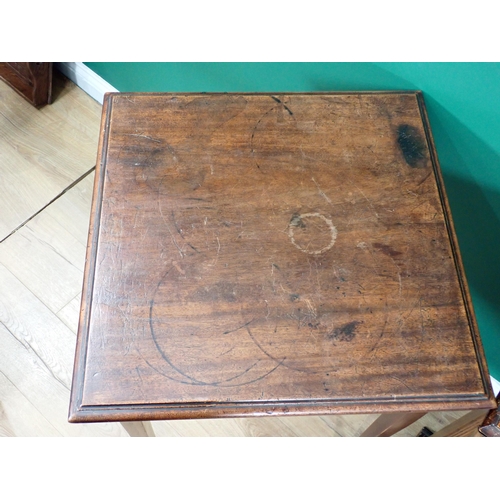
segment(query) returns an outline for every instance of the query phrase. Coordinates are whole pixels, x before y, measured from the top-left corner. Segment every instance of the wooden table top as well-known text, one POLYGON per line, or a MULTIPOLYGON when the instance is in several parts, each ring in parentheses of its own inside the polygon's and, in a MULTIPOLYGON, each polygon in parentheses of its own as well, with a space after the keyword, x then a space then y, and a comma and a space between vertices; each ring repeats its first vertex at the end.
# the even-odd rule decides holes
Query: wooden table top
POLYGON ((380 92, 376 93, 264 94, 109 94, 105 97, 70 410, 71 422, 217 417, 223 416, 428 411, 496 407, 422 97, 419 92, 380 92))

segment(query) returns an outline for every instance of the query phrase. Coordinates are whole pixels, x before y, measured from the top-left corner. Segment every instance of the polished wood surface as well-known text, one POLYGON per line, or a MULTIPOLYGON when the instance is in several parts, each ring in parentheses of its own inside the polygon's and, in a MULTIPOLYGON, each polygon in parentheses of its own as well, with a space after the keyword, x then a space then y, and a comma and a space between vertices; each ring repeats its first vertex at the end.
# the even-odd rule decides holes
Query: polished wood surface
POLYGON ((53 70, 51 62, 5 62, 0 64, 0 78, 10 85, 17 92, 29 102, 36 107, 52 103, 52 74, 53 70))
POLYGON ((111 94, 105 99, 70 410, 70 422, 342 413, 421 412, 495 407, 493 396, 421 93, 300 94, 282 95, 111 94))

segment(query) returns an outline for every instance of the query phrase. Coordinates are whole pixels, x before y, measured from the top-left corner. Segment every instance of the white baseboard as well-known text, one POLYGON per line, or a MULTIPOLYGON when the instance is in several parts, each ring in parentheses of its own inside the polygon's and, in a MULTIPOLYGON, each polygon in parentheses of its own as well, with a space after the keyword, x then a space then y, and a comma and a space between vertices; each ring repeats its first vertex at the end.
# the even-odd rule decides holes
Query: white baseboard
POLYGON ((119 91, 81 62, 60 62, 58 63, 54 63, 54 67, 84 91, 101 104, 103 103, 103 97, 106 92, 119 92, 119 91))
POLYGON ((494 378, 490 376, 492 384, 493 391, 495 395, 498 395, 500 392, 500 382, 498 381, 494 378))

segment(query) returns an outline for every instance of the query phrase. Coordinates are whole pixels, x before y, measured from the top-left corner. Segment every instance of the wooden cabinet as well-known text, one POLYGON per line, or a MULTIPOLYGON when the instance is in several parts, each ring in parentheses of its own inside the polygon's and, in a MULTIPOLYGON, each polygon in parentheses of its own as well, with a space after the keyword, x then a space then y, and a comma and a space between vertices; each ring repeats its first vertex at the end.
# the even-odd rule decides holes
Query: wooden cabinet
POLYGON ((0 78, 7 83, 32 104, 37 107, 52 103, 52 63, 42 62, 8 62, 6 63, 0 63, 0 78))

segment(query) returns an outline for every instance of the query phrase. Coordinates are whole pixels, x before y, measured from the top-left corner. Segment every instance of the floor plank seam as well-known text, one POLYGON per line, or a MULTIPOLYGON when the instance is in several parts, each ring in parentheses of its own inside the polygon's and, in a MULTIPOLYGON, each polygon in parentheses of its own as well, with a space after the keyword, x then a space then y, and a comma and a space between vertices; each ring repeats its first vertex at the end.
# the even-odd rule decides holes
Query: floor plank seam
POLYGON ((53 311, 50 307, 42 298, 38 296, 36 292, 30 288, 30 286, 24 282, 9 268, 5 266, 0 262, 0 266, 5 269, 5 271, 11 274, 15 280, 17 280, 29 293, 35 297, 40 304, 45 308, 66 328, 71 331, 67 325, 58 317, 56 312, 53 311))
POLYGON ((58 251, 54 246, 47 242, 39 238, 32 229, 28 226, 25 227, 30 231, 32 236, 42 245, 51 249, 54 253, 60 257, 79 272, 82 272, 80 268, 79 268, 58 251))
POLYGON ((36 411, 47 423, 51 427, 62 437, 63 435, 52 423, 44 414, 30 399, 25 393, 21 390, 17 386, 4 372, 0 370, 0 374, 22 395, 29 405, 31 405, 36 411))
POLYGON ((24 343, 2 322, 2 326, 11 334, 13 338, 19 342, 27 351, 35 356, 42 364, 52 377, 56 380, 66 389, 70 392, 70 387, 54 373, 51 369, 43 359, 30 344, 29 342, 24 343))
MULTIPOLYGON (((14 339, 27 351, 29 352, 30 351, 26 345, 15 335, 14 334, 3 321, 0 321, 0 325, 4 327, 7 331, 7 332, 11 334, 14 339)), ((0 369, 0 373, 2 373, 1 371, 0 369)))
POLYGON ((83 292, 80 291, 65 304, 55 313, 57 315, 67 306, 74 300, 83 292))
POLYGON ((0 115, 6 120, 10 123, 10 125, 14 127, 22 133, 22 134, 27 135, 28 135, 26 131, 21 128, 16 124, 9 119, 4 113, 0 111, 0 115))
POLYGON ((44 206, 27 219, 17 227, 10 233, 0 241, 0 245, 2 243, 14 234, 47 208, 60 198, 71 189, 84 179, 95 170, 95 166, 83 174, 77 179, 68 186, 60 193, 56 196, 44 206))

